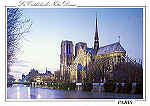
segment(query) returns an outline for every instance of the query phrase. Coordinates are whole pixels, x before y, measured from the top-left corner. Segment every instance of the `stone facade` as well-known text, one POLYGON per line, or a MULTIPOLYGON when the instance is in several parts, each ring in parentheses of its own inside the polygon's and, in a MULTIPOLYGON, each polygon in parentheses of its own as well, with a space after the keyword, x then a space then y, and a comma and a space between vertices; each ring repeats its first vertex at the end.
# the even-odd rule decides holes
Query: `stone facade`
POLYGON ((60 70, 61 80, 66 80, 64 81, 68 80, 69 72, 68 68, 72 63, 73 59, 74 61, 73 45, 72 41, 69 41, 65 40, 67 41, 62 41, 61 43, 61 47, 60 62, 60 70))
POLYGON ((88 66, 89 61, 91 61, 91 54, 86 52, 86 48, 82 48, 80 45, 79 47, 76 58, 75 59, 71 65, 69 69, 71 70, 69 70, 70 74, 70 82, 83 82, 83 81, 86 77, 87 66, 88 66))
POLYGON ((120 42, 117 42, 115 43, 101 47, 99 49, 97 53, 94 57, 95 64, 96 63, 100 65, 98 66, 102 66, 107 67, 100 70, 103 70, 105 75, 107 75, 107 79, 105 76, 104 81, 107 80, 111 80, 113 76, 112 72, 115 65, 124 61, 125 61, 124 56, 125 58, 126 52, 122 46, 121 46, 120 42))
POLYGON ((86 49, 87 47, 87 43, 81 42, 80 42, 76 44, 75 47, 75 58, 77 56, 79 48, 81 47, 82 49, 86 49))
POLYGON ((97 53, 98 54, 94 56, 95 61, 98 60, 100 60, 102 58, 109 58, 109 64, 112 65, 113 64, 114 65, 118 63, 119 62, 123 62, 124 60, 125 54, 126 56, 126 51, 124 49, 121 45, 120 42, 117 42, 115 43, 101 47, 99 49, 97 53))

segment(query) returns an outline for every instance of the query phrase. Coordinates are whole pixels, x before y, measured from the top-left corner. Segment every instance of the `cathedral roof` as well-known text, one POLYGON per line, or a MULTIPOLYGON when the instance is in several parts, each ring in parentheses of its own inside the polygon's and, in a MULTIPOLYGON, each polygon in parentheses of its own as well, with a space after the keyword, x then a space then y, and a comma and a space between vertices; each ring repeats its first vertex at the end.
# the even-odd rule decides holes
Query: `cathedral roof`
POLYGON ((115 43, 101 47, 99 49, 97 53, 99 55, 113 52, 126 52, 119 42, 117 42, 115 43))
POLYGON ((83 70, 86 71, 87 70, 86 66, 83 66, 80 64, 77 65, 77 70, 79 71, 83 70))
POLYGON ((86 54, 89 53, 93 55, 97 54, 96 53, 96 51, 92 48, 86 48, 86 54))

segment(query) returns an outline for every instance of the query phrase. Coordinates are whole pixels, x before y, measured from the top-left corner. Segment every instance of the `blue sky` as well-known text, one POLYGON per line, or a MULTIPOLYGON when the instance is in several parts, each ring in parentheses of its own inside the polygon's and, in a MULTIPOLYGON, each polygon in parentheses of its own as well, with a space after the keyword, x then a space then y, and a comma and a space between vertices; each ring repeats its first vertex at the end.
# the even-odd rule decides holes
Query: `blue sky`
POLYGON ((15 76, 19 76, 23 73, 28 73, 30 68, 36 68, 40 70, 40 72, 45 72, 45 68, 48 67, 49 70, 55 71, 59 69, 60 61, 60 46, 62 40, 69 40, 73 41, 74 45, 78 42, 86 42, 89 47, 93 47, 95 27, 95 23, 96 13, 97 11, 98 23, 98 29, 99 33, 100 45, 101 46, 107 45, 118 41, 118 35, 120 38, 121 44, 127 52, 130 57, 139 58, 143 59, 143 12, 142 8, 24 8, 23 11, 24 16, 31 19, 33 24, 30 32, 26 34, 24 42, 21 44, 23 48, 21 48, 23 52, 18 56, 18 61, 22 61, 22 63, 16 62, 12 68, 12 72, 15 76))

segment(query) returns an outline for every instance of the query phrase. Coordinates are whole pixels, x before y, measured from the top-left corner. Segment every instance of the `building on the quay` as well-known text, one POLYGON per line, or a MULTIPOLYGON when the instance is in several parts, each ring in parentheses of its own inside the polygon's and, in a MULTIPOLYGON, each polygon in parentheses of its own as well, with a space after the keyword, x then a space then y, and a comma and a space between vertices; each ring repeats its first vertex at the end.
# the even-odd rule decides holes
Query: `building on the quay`
POLYGON ((40 74, 34 77, 33 76, 33 81, 38 82, 50 82, 54 81, 54 75, 52 74, 40 73, 40 74))
POLYGON ((14 82, 16 80, 14 76, 9 74, 7 74, 7 82, 14 82))
MULTIPOLYGON (((96 16, 96 27, 94 39, 94 48, 88 48, 86 43, 84 42, 80 42, 75 45, 75 55, 74 57, 73 50, 73 45, 72 41, 62 41, 61 45, 60 66, 60 70, 61 76, 63 81, 67 81, 65 80, 66 78, 71 82, 83 82, 90 76, 87 76, 88 69, 89 67, 89 63, 93 63, 97 61, 99 61, 100 65, 103 65, 101 64, 105 59, 105 61, 108 60, 105 64, 108 68, 109 66, 109 72, 110 76, 109 79, 111 79, 111 71, 113 70, 113 66, 119 62, 124 61, 124 58, 126 54, 126 52, 122 46, 121 47, 120 41, 115 43, 104 46, 100 46, 98 32, 98 20, 96 16), (67 46, 70 44, 72 46, 67 46), (67 52, 70 50, 71 50, 71 52, 67 52), (67 72, 67 74, 64 73, 67 72)), ((108 72, 108 69, 104 71, 108 72)), ((98 76, 93 76, 96 77, 98 76)), ((92 71, 91 69, 90 71, 92 71)))
POLYGON ((44 73, 39 73, 38 70, 37 70, 33 68, 34 69, 31 69, 29 73, 26 75, 23 74, 22 77, 23 81, 26 82, 24 81, 31 82, 45 82, 54 81, 54 74, 52 74, 50 70, 49 72, 46 67, 46 72, 44 73))

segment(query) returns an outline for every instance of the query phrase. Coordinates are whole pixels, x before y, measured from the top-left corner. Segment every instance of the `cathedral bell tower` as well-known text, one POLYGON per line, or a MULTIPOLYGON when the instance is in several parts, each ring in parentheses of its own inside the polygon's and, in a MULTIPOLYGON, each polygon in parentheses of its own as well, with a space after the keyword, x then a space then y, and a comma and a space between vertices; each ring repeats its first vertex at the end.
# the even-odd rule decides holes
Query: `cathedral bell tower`
POLYGON ((96 54, 99 48, 99 40, 98 33, 97 20, 97 14, 96 16, 96 28, 94 40, 94 49, 96 52, 96 54))

